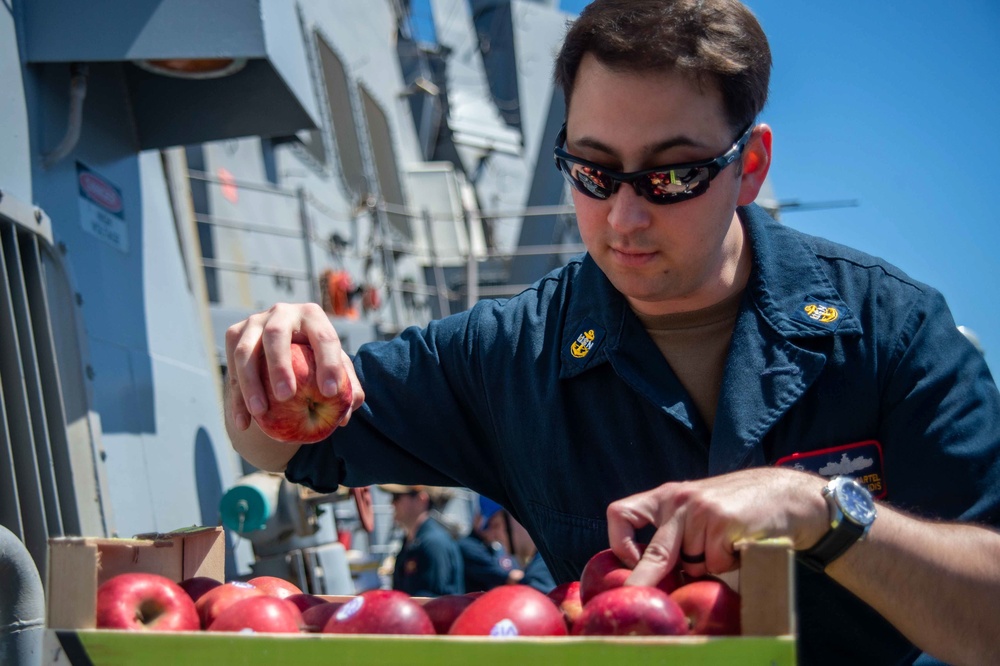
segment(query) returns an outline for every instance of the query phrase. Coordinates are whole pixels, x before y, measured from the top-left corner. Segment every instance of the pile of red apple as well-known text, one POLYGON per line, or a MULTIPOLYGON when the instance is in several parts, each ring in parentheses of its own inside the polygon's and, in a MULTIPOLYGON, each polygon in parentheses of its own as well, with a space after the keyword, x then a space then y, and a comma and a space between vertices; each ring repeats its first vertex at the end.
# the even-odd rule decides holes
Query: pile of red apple
POLYGON ((370 590, 341 603, 304 593, 294 585, 277 577, 259 576, 248 581, 223 583, 201 576, 176 583, 156 574, 131 573, 114 576, 99 587, 97 597, 97 627, 103 629, 285 633, 378 634, 442 634, 502 637, 524 636, 597 635, 637 636, 656 635, 738 635, 740 631, 740 597, 725 582, 711 577, 687 582, 679 572, 664 579, 657 587, 623 586, 630 571, 609 549, 598 553, 588 562, 579 581, 564 583, 545 595, 525 585, 502 586, 489 591, 438 597, 420 603, 400 591, 370 590))
POLYGON ((609 548, 593 556, 584 568, 579 582, 564 583, 550 593, 550 597, 561 597, 560 606, 574 635, 607 635, 630 636, 661 635, 709 635, 720 636, 740 634, 740 595, 723 581, 710 576, 689 581, 680 570, 676 569, 660 581, 656 587, 623 586, 631 572, 609 548))

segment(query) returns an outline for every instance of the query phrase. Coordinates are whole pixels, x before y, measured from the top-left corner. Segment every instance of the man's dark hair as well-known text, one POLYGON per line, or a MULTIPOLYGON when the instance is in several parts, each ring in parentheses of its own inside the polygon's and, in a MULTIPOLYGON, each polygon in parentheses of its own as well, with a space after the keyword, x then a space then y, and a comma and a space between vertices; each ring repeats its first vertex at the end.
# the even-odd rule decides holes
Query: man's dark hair
POLYGON ((571 26, 556 61, 554 79, 563 91, 569 106, 579 66, 585 54, 592 53, 605 67, 640 73, 670 70, 689 75, 700 85, 713 84, 722 92, 727 120, 735 132, 744 129, 755 119, 766 103, 771 65, 771 56, 766 36, 757 20, 747 7, 737 0, 594 0, 571 26))

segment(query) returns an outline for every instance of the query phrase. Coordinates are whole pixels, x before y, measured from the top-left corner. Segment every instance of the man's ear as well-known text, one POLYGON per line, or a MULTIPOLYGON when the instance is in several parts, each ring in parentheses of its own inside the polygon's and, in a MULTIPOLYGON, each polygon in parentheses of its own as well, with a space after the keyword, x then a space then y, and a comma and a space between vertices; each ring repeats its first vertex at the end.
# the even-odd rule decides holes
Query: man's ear
POLYGON ((738 205, 748 205, 756 199, 768 173, 771 159, 772 147, 772 133, 770 127, 765 124, 760 124, 754 129, 742 155, 742 168, 738 205))

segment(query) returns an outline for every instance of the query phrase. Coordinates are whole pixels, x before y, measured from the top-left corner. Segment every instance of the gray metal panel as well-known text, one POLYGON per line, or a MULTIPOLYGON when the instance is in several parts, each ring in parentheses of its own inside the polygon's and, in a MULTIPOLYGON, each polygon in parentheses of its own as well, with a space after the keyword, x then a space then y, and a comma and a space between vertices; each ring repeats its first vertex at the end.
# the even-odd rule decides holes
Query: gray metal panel
POLYGON ((305 52, 294 3, 287 0, 133 0, 124 3, 117 0, 93 0, 83 3, 72 0, 33 0, 24 4, 27 62, 116 62, 171 58, 241 58, 265 60, 286 87, 283 95, 270 98, 271 111, 279 108, 289 92, 310 119, 309 127, 314 127, 317 116, 314 96, 307 69, 305 52))
POLYGON ((24 540, 24 528, 20 512, 20 503, 17 491, 14 469, 14 460, 11 436, 7 419, 3 386, 3 372, 0 368, 0 524, 6 527, 22 541, 24 540))
MULTIPOLYGON (((45 369, 54 370, 51 345, 40 348, 36 340, 36 326, 33 320, 37 315, 42 317, 41 325, 47 328, 44 294, 40 292, 41 277, 37 272, 40 267, 35 237, 27 233, 13 234, 17 242, 6 248, 8 272, 20 347, 26 394, 29 408, 35 456, 48 525, 49 536, 63 536, 62 518, 49 435, 48 408, 43 391, 45 384, 58 386, 53 373, 44 373, 45 369)), ((61 415, 57 427, 62 430, 61 415)))
POLYGON ((355 587, 351 574, 344 547, 340 543, 334 542, 314 548, 307 548, 302 551, 307 569, 307 574, 310 579, 310 586, 314 594, 331 595, 355 595, 355 587))
POLYGON ((145 149, 173 146, 254 135, 265 136, 280 136, 292 134, 299 130, 316 128, 317 123, 305 106, 290 101, 288 84, 267 58, 249 61, 244 69, 228 77, 210 80, 188 80, 157 75, 128 64, 123 65, 129 83, 131 103, 135 117, 140 148, 145 149))
MULTIPOLYGON (((72 269, 75 286, 81 300, 95 387, 93 405, 100 414, 104 432, 152 432, 155 408, 145 384, 133 384, 134 379, 145 380, 151 376, 149 357, 138 353, 129 359, 130 373, 124 376, 113 374, 122 367, 119 355, 130 350, 149 350, 143 275, 143 197, 138 166, 128 127, 108 122, 125 104, 123 82, 109 78, 89 92, 80 141, 73 155, 45 172, 36 174, 34 188, 39 201, 54 222, 54 233, 72 269), (122 201, 122 219, 128 238, 127 247, 118 247, 103 241, 86 230, 78 180, 81 167, 89 169, 120 190, 122 201)), ((39 104, 45 108, 62 108, 60 78, 54 75, 52 80, 46 79, 39 104)), ((55 66, 45 66, 48 73, 55 75, 55 66)), ((59 114, 44 113, 46 120, 59 114)), ((62 122, 61 116, 51 122, 62 122)))
POLYGON ((317 33, 316 38, 326 95, 340 167, 348 191, 356 198, 367 193, 364 165, 357 133, 359 125, 355 120, 351 96, 351 88, 343 62, 323 36, 317 33))
MULTIPOLYGON (((378 181, 378 193, 383 201, 397 206, 406 204, 391 131, 386 115, 381 106, 366 87, 362 85, 359 90, 364 110, 374 165, 378 181)), ((409 219, 401 215, 390 213, 386 216, 395 230, 408 240, 412 240, 413 236, 409 219)))
POLYGON ((48 531, 43 493, 39 478, 38 465, 34 453, 34 437, 31 426, 31 411, 27 396, 24 376, 25 372, 21 365, 21 345, 18 339, 18 325, 14 299, 21 297, 11 286, 19 284, 19 278, 11 279, 12 268, 10 258, 16 250, 15 228, 8 224, 0 224, 0 243, 4 247, 0 257, 0 277, 3 283, 0 293, 0 351, 0 379, 2 383, 7 426, 11 444, 14 474, 21 511, 23 541, 41 570, 46 558, 48 531))
POLYGON ((24 449, 34 456, 47 519, 49 537, 65 533, 106 536, 93 447, 93 435, 83 378, 79 327, 68 277, 51 244, 51 222, 43 211, 23 203, 5 193, 0 193, 0 225, 4 226, 3 280, 16 322, 17 344, 0 347, 8 365, 20 362, 23 394, 19 397, 9 391, 4 394, 5 406, 2 411, 9 414, 13 404, 23 401, 29 406, 32 438, 13 438, 5 422, 2 431, 5 439, 0 456, 8 463, 0 473, 0 510, 5 524, 21 525, 22 517, 11 520, 13 514, 22 510, 15 498, 11 502, 4 489, 14 488, 14 449, 24 449), (67 415, 66 400, 72 405, 73 417, 67 415), (58 313, 59 325, 54 325, 51 313, 58 313))
MULTIPOLYGON (((551 160, 551 145, 544 142, 538 142, 538 152, 534 161, 534 174, 526 203, 527 207, 561 204, 565 189, 564 179, 551 160)), ((560 232, 563 227, 563 218, 557 214, 522 218, 518 248, 556 244, 561 241, 560 232)), ((508 280, 510 284, 519 285, 532 283, 563 263, 563 258, 557 254, 527 254, 513 257, 510 264, 508 280)), ((543 136, 556 136, 565 118, 565 106, 562 91, 550 88, 552 97, 548 112, 547 121, 542 132, 543 136)))
POLYGON ((508 126, 520 130, 522 125, 521 108, 521 99, 518 86, 518 61, 515 49, 515 28, 511 13, 512 5, 506 0, 470 0, 473 22, 478 35, 479 48, 493 101, 501 117, 508 126))
POLYGON ((40 210, 12 196, 0 188, 0 218, 5 220, 42 237, 51 245, 52 241, 52 231, 50 219, 40 210))
POLYGON ((262 57, 265 53, 264 28, 261 22, 260 2, 243 0, 128 0, 90 0, 83 2, 68 0, 31 0, 23 4, 28 62, 115 61, 150 58, 235 57, 262 57))
MULTIPOLYGON (((63 267, 49 246, 39 243, 30 261, 37 262, 37 284, 30 287, 29 298, 36 335, 36 344, 43 351, 38 358, 44 380, 42 388, 49 428, 49 440, 52 451, 65 535, 107 536, 106 524, 95 449, 95 431, 92 427, 80 340, 83 330, 79 323, 77 304, 63 267), (59 313, 54 322, 51 313, 59 313)), ((33 268, 28 274, 33 282, 36 276, 33 268)))
POLYGON ((25 4, 23 21, 28 63, 90 62, 105 69, 113 68, 128 78, 132 107, 120 109, 136 127, 140 148, 157 148, 251 135, 274 136, 317 127, 318 113, 302 35, 294 4, 286 0, 219 0, 211 3, 197 0, 136 0, 126 3, 104 0, 82 3, 69 0, 34 0, 25 4), (190 59, 233 58, 247 61, 245 68, 225 78, 190 80, 149 73, 130 63, 162 58, 190 59))
MULTIPOLYGON (((264 28, 265 44, 268 60, 282 78, 297 101, 309 115, 312 121, 311 127, 319 126, 320 116, 318 106, 318 100, 310 71, 307 38, 298 8, 298 3, 294 0, 261 0, 260 15, 264 28)), ((200 5, 210 4, 201 1, 200 5)))
MULTIPOLYGON (((511 14, 514 25, 514 45, 516 52, 518 85, 521 117, 526 160, 530 166, 536 155, 552 167, 551 148, 556 135, 547 128, 551 107, 557 104, 553 99, 562 97, 561 90, 555 87, 552 78, 555 56, 562 43, 567 28, 568 14, 551 10, 542 5, 522 0, 511 0, 511 14)), ((559 107, 564 114, 564 109, 560 102, 559 107)))
MULTIPOLYGON (((28 127, 28 117, 19 47, 20 47, 14 13, 9 11, 0 11, 0 82, 3 92, 0 96, 0 154, 4 156, 0 163, 0 190, 9 191, 25 201, 31 201, 31 175, 30 132, 24 130, 28 127)), ((5 8, 10 9, 12 3, 6 2, 5 8)))
MULTIPOLYGON (((117 524, 124 535, 154 524, 157 529, 171 529, 188 524, 218 524, 218 500, 239 474, 238 456, 230 445, 223 420, 220 370, 211 347, 207 307, 198 306, 201 290, 191 291, 175 220, 188 214, 182 204, 173 209, 162 156, 151 152, 139 154, 143 263, 141 278, 146 304, 145 317, 149 348, 133 351, 133 357, 149 367, 148 387, 155 414, 152 432, 138 437, 130 446, 142 449, 147 471, 147 478, 115 479, 115 483, 136 491, 149 490, 153 514, 130 525, 124 518, 117 524)), ((248 567, 249 547, 227 540, 227 570, 232 577, 248 567)))

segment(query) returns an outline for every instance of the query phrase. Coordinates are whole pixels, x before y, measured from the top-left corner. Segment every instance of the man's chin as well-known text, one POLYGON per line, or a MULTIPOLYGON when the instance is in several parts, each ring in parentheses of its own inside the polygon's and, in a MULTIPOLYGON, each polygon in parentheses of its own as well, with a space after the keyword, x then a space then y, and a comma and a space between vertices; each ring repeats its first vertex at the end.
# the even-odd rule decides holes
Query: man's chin
POLYGON ((654 304, 670 298, 670 291, 668 286, 663 283, 663 274, 657 274, 656 278, 649 276, 646 272, 630 271, 605 272, 613 286, 631 302, 654 304))
POLYGON ((681 313, 696 310, 702 307, 692 299, 665 289, 653 292, 639 289, 628 290, 619 288, 634 311, 640 314, 650 316, 681 313))

